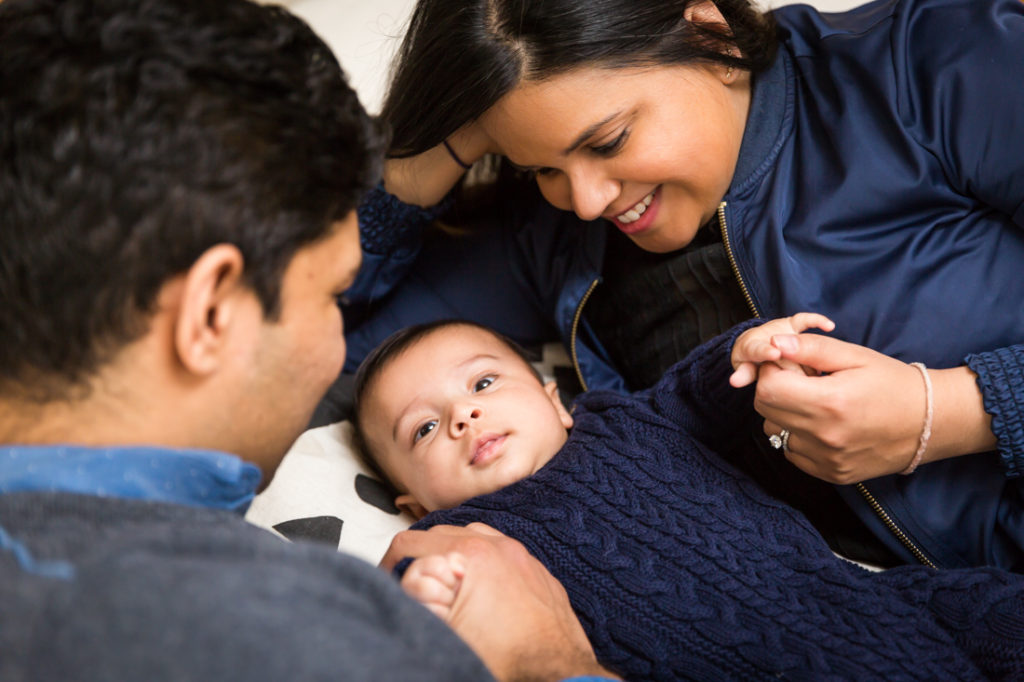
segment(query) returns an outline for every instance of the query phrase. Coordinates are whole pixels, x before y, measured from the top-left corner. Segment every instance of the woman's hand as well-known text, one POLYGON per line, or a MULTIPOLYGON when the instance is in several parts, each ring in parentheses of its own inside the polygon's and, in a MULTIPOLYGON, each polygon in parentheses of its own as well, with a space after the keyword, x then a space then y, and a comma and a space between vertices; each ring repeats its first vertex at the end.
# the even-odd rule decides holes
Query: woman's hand
MULTIPOLYGON (((779 334, 770 340, 782 358, 816 371, 812 376, 783 370, 771 362, 759 367, 754 408, 765 418, 765 434, 779 434, 783 428, 790 432, 785 456, 799 468, 816 477, 838 484, 848 484, 903 471, 913 458, 919 446, 926 409, 925 386, 919 371, 910 365, 867 348, 816 334, 779 334)), ((988 416, 984 411, 975 375, 966 366, 941 370, 928 369, 933 383, 933 430, 921 463, 991 449, 996 445, 988 416)))
MULTIPOLYGON (((442 143, 413 157, 387 160, 384 165, 384 188, 405 203, 426 207, 434 206, 441 201, 466 172, 455 160, 442 143)), ((493 141, 475 121, 462 127, 447 139, 454 152, 462 162, 471 165, 488 153, 497 151, 493 141)))

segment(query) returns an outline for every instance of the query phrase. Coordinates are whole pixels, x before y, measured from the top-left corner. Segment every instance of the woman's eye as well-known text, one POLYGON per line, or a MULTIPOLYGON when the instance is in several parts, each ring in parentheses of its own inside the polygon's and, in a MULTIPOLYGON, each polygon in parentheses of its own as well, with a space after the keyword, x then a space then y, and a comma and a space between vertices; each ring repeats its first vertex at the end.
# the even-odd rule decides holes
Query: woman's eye
POLYGON ((437 420, 431 420, 420 426, 416 431, 414 437, 414 443, 419 441, 422 438, 429 434, 437 425, 437 420))
POLYGON ((522 166, 512 161, 506 157, 506 162, 517 172, 532 178, 539 176, 545 176, 553 174, 557 172, 557 169, 550 167, 537 167, 539 166, 530 167, 522 166))
POLYGON ((629 135, 630 129, 626 128, 612 141, 602 145, 592 146, 591 150, 597 154, 607 156, 615 153, 623 146, 629 135))
POLYGON ((474 385, 474 392, 478 392, 485 389, 489 386, 494 382, 494 377, 488 376, 477 381, 474 385))

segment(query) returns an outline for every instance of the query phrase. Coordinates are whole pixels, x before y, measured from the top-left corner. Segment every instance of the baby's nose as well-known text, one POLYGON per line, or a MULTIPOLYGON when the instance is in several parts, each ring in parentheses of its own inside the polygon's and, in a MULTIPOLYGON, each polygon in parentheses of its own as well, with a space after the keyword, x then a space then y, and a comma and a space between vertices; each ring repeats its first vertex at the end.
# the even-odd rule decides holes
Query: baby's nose
POLYGON ((451 420, 453 435, 458 435, 468 429, 472 421, 479 419, 482 414, 482 410, 477 406, 466 406, 465 408, 459 409, 453 419, 451 420))

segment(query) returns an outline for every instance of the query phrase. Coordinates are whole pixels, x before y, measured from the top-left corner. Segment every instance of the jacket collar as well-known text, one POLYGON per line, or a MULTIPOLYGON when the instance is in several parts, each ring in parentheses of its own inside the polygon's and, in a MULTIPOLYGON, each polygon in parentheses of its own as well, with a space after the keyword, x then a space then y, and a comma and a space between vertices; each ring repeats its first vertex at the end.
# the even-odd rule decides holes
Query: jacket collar
POLYGON ((735 192, 742 192, 752 184, 758 182, 773 165, 792 124, 795 96, 792 76, 793 70, 791 58, 781 44, 776 57, 768 69, 754 77, 749 111, 734 175, 727 196, 735 192))

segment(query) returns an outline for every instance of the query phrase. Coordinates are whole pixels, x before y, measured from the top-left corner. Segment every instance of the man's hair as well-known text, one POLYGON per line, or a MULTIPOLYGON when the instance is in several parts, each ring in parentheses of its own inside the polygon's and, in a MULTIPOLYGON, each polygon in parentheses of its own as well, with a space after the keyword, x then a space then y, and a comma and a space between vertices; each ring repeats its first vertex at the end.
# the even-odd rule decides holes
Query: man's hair
POLYGON ((531 371, 540 383, 544 383, 543 378, 534 366, 526 352, 517 342, 488 327, 471 321, 458 319, 444 319, 410 326, 394 332, 370 352, 357 369, 354 379, 352 417, 354 444, 356 451, 368 469, 390 488, 394 496, 399 492, 395 483, 383 470, 376 456, 368 446, 363 425, 363 405, 368 391, 374 381, 392 361, 402 353, 428 336, 440 330, 459 326, 479 329, 491 335, 515 353, 531 371))
POLYGON ((383 142, 327 46, 303 22, 282 9, 238 0, 5 0, 0 6, 0 391, 38 400, 61 398, 86 381, 125 345, 145 334, 158 291, 169 278, 185 272, 205 250, 221 242, 235 245, 244 256, 244 275, 269 319, 277 319, 282 275, 297 250, 328 235, 333 223, 349 214, 378 176, 383 142))

